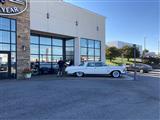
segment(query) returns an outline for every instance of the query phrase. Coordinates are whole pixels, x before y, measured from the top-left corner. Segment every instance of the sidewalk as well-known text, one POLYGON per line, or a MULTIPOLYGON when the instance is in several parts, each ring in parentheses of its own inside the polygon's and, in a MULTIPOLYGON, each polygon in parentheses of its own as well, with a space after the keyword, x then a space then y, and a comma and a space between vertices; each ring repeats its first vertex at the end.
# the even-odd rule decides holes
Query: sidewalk
POLYGON ((82 77, 69 76, 65 75, 61 77, 57 77, 57 75, 40 75, 38 76, 32 76, 31 80, 133 80, 133 78, 127 75, 123 75, 122 77, 118 78, 114 78, 110 76, 104 76, 98 75, 92 76, 90 75, 82 77))

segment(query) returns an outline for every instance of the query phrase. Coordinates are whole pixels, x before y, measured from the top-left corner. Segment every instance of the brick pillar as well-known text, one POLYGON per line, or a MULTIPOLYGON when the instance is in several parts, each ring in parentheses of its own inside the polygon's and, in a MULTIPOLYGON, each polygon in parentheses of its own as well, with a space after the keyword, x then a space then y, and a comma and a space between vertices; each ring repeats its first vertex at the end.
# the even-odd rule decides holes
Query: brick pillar
POLYGON ((22 72, 24 69, 25 68, 30 68, 30 7, 28 2, 28 7, 26 11, 23 13, 17 16, 17 79, 23 79, 23 77, 24 77, 22 72), (25 47, 25 51, 23 47, 23 45, 25 47))

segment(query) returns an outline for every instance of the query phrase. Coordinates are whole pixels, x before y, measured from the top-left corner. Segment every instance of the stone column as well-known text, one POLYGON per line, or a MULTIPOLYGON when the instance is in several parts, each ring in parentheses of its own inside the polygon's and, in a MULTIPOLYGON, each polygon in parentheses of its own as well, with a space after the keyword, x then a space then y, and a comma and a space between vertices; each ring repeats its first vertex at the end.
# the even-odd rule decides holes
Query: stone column
POLYGON ((17 16, 17 79, 23 79, 23 75, 22 70, 23 72, 24 68, 30 68, 30 7, 28 2, 28 9, 23 13, 17 16))
POLYGON ((75 46, 74 55, 74 61, 76 66, 80 64, 80 38, 78 37, 79 38, 75 38, 75 45, 74 48, 75 46))

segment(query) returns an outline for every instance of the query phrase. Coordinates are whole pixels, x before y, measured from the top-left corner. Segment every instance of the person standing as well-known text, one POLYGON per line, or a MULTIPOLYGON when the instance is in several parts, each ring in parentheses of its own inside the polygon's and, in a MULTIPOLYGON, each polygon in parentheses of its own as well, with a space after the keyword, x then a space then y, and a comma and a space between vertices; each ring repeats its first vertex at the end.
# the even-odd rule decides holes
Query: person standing
POLYGON ((57 76, 62 76, 63 75, 63 71, 65 66, 65 63, 61 57, 57 64, 59 65, 58 73, 57 76))

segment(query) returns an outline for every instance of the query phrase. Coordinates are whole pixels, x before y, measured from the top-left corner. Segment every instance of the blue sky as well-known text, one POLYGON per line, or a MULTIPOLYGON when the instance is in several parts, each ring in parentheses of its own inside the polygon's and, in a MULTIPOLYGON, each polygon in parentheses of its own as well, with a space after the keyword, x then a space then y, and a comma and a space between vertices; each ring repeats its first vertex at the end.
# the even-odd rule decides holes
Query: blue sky
POLYGON ((160 11, 159 7, 160 5, 160 1, 158 0, 64 0, 66 1, 81 7, 92 11, 102 15, 106 17, 106 43, 107 41, 111 41, 118 40, 128 42, 139 44, 143 46, 144 44, 144 37, 146 37, 146 48, 150 50, 151 51, 158 52, 158 47, 159 33, 160 24, 159 26, 160 11))

